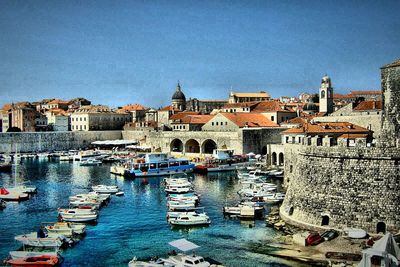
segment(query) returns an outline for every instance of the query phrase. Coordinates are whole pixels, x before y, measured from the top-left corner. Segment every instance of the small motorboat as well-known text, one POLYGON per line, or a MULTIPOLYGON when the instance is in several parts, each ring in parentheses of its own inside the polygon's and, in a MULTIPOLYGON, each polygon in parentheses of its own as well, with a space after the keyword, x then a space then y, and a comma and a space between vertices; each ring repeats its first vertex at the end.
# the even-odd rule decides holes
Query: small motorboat
POLYGON ((41 255, 39 256, 34 256, 22 258, 7 260, 6 263, 14 267, 22 267, 26 266, 35 267, 40 267, 55 266, 59 263, 59 259, 58 256, 46 255, 41 255))
POLYGON ((35 186, 27 186, 23 184, 21 185, 17 185, 14 189, 19 191, 23 193, 32 194, 38 193, 37 192, 37 187, 35 186))
POLYGON ((95 159, 86 159, 88 160, 83 160, 80 162, 80 166, 92 166, 101 165, 102 163, 102 161, 95 159))
POLYGON ((179 226, 192 226, 205 225, 209 225, 211 222, 210 218, 204 213, 194 213, 196 214, 190 213, 182 213, 184 214, 180 214, 177 218, 173 219, 172 219, 168 222, 172 225, 179 226))
POLYGON ((60 248, 64 243, 69 242, 63 235, 55 234, 50 234, 46 236, 43 231, 42 233, 44 234, 40 234, 35 232, 30 232, 32 233, 21 235, 19 235, 15 236, 15 240, 20 241, 23 245, 27 246, 38 247, 51 247, 60 248))
POLYGON ((45 228, 48 233, 60 234, 69 237, 76 235, 80 235, 85 234, 86 229, 86 225, 84 224, 79 223, 63 222, 58 222, 54 223, 42 223, 42 225, 45 225, 45 228))
POLYGON ((14 189, 12 189, 0 188, 0 199, 8 201, 20 201, 29 199, 29 195, 18 190, 14 189))
POLYGON ((193 192, 193 187, 190 185, 182 184, 184 185, 170 185, 166 186, 165 191, 165 192, 170 194, 171 193, 186 193, 193 192))
POLYGON ((171 201, 168 201, 167 205, 170 211, 183 211, 194 210, 196 207, 196 202, 192 200, 182 201, 175 201, 169 200, 171 201))
POLYGON ((124 192, 120 191, 115 194, 117 196, 123 196, 124 194, 124 192))
POLYGON ((119 190, 117 186, 116 186, 98 185, 96 186, 92 186, 93 191, 97 192, 95 193, 106 194, 114 194, 118 192, 119 190))
POLYGON ((98 209, 99 209, 103 202, 99 200, 91 199, 78 199, 74 200, 71 200, 70 203, 70 207, 78 207, 87 206, 92 207, 98 209))
POLYGON ((96 221, 98 217, 98 214, 96 210, 92 208, 87 209, 85 208, 76 208, 74 209, 60 209, 58 210, 59 214, 59 219, 63 221, 70 222, 83 222, 96 221))
POLYGON ((84 194, 80 194, 72 196, 69 197, 69 200, 72 201, 82 199, 87 199, 98 200, 104 202, 110 200, 111 195, 109 194, 100 194, 96 192, 91 192, 84 194))

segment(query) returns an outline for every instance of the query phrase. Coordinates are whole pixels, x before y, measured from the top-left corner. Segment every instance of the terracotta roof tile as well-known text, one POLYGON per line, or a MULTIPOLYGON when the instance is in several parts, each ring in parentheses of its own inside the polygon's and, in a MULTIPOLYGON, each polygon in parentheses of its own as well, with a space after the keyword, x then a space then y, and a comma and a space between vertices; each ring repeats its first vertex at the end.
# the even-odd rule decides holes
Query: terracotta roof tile
POLYGON ((166 106, 159 109, 161 111, 178 111, 180 110, 175 108, 171 105, 167 106, 166 106))
POLYGON ((253 102, 244 102, 234 103, 230 103, 226 104, 223 108, 236 108, 249 107, 253 107, 259 103, 260 102, 255 101, 253 102))
POLYGON ((180 112, 172 115, 169 119, 170 120, 180 120, 185 117, 189 115, 198 115, 201 113, 197 112, 185 111, 184 112, 180 112))
POLYGON ((284 131, 282 134, 327 134, 331 133, 342 134, 356 133, 363 134, 369 134, 370 130, 354 124, 346 122, 319 122, 315 123, 306 123, 302 126, 297 128, 292 128, 284 131))
POLYGON ((277 127, 280 125, 278 125, 267 118, 261 114, 257 113, 219 113, 221 114, 241 128, 246 127, 244 126, 251 127, 277 127))
POLYGON ((202 125, 206 123, 214 117, 213 115, 186 115, 177 122, 173 122, 172 124, 183 124, 181 123, 188 124, 202 124, 202 125))
POLYGON ((148 109, 144 106, 139 104, 128 104, 130 105, 126 105, 122 107, 123 110, 130 111, 135 111, 144 110, 148 109))
POLYGON ((270 95, 268 93, 264 92, 232 92, 231 94, 235 95, 233 96, 242 97, 268 97, 269 99, 270 95))
POLYGON ((279 101, 274 100, 271 100, 267 101, 262 101, 258 102, 258 103, 253 110, 255 112, 278 112, 276 111, 283 112, 293 112, 293 110, 292 109, 287 107, 285 109, 285 104, 284 104, 279 101))
POLYGON ((354 109, 354 110, 358 111, 375 110, 382 110, 382 101, 377 101, 372 100, 368 101, 363 101, 358 104, 354 109))

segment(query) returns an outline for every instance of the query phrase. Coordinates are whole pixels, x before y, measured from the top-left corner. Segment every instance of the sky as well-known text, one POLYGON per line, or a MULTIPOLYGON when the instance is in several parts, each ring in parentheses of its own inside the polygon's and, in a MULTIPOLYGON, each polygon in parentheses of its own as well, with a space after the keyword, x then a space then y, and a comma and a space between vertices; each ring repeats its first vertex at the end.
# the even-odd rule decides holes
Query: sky
POLYGON ((227 99, 230 91, 266 91, 274 97, 285 96, 297 96, 302 92, 317 93, 322 75, 327 74, 331 77, 335 93, 344 93, 354 90, 380 90, 380 67, 400 57, 400 1, 294 1, 247 0, 239 1, 208 1, 174 0, 130 1, 16 0, 0 0, 0 104, 22 101, 36 101, 45 98, 71 99, 77 97, 84 97, 96 104, 104 104, 116 107, 131 103, 137 103, 156 108, 170 104, 178 79, 187 98, 210 99, 227 99))

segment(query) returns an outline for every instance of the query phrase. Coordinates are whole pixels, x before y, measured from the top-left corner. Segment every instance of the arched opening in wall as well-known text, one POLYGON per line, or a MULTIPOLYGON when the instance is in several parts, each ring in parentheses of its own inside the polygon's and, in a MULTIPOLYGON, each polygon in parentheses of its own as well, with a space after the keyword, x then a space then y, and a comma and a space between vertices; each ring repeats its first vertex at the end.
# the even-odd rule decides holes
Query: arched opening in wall
POLYGON ((272 155, 272 163, 271 161, 272 165, 277 165, 277 156, 276 152, 273 152, 272 155))
POLYGON ((377 233, 381 233, 385 234, 386 232, 386 224, 383 222, 378 222, 377 225, 377 233))
POLYGON ((294 207, 290 207, 289 211, 288 215, 289 213, 289 216, 292 216, 294 211, 294 207))
POLYGON ((328 215, 323 215, 322 218, 321 226, 327 226, 329 225, 329 221, 330 219, 328 215))
POLYGON ((200 153, 200 147, 199 143, 195 140, 193 139, 191 139, 187 141, 185 145, 185 152, 190 153, 200 153))
POLYGON ((181 140, 179 139, 175 139, 171 142, 170 147, 170 151, 173 152, 182 152, 183 150, 183 144, 181 140))
POLYGON ((283 165, 284 163, 284 157, 283 153, 279 153, 279 165, 283 165))
POLYGON ((212 154, 214 149, 217 149, 217 145, 213 140, 209 139, 208 139, 204 141, 202 145, 202 153, 207 154, 212 154))
POLYGON ((266 155, 268 151, 266 146, 263 146, 261 152, 262 155, 266 155))

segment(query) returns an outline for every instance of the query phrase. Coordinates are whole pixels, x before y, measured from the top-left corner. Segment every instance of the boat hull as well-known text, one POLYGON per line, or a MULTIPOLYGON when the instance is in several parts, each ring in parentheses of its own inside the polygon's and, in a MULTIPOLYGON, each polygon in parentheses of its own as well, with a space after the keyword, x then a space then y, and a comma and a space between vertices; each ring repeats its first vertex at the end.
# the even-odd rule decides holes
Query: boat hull
POLYGON ((194 164, 188 164, 190 165, 172 167, 163 169, 150 169, 146 172, 143 172, 139 170, 130 170, 129 173, 134 177, 150 177, 165 176, 169 176, 175 174, 192 173, 195 166, 194 164))

